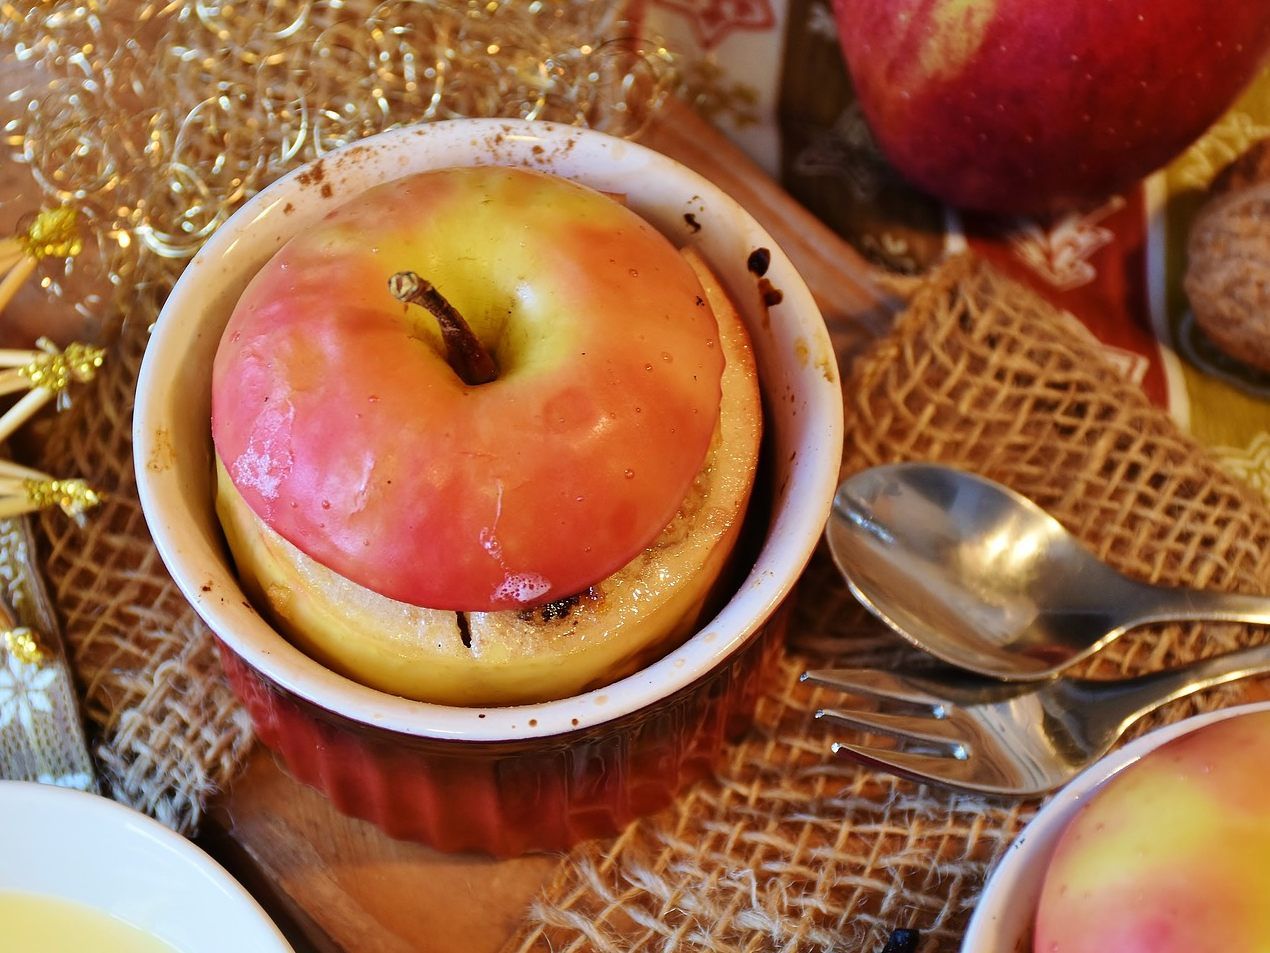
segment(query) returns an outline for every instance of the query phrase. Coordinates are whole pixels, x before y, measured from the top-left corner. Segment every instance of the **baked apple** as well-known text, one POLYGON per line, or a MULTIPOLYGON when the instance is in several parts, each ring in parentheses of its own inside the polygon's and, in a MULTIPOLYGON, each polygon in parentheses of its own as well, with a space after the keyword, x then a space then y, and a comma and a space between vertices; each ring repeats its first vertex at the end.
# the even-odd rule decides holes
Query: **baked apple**
POLYGON ((630 673, 689 633, 733 547, 747 504, 757 460, 761 413, 752 353, 740 316, 698 258, 683 255, 641 218, 612 199, 561 178, 493 167, 441 170, 372 189, 281 249, 246 289, 222 338, 213 375, 213 434, 218 458, 217 509, 245 587, 288 636, 326 666, 377 689, 441 704, 509 704, 563 697, 630 673))
POLYGON ((1049 865, 1039 901, 1033 950, 1037 953, 1217 953, 1270 950, 1270 866, 1270 800, 1266 796, 1265 766, 1270 756, 1270 712, 1263 710, 1234 715, 1171 740, 1125 767, 1089 798, 1061 835, 1049 865))

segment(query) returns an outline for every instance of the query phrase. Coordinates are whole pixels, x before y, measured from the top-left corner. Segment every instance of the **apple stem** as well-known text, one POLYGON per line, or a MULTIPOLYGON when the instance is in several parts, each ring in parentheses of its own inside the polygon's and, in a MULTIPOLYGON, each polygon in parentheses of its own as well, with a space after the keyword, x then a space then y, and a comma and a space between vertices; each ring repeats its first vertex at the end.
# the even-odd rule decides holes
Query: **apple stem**
POLYGON ((403 271, 392 275, 388 282, 390 292, 401 302, 421 306, 435 317, 439 325, 446 350, 446 360, 466 385, 473 386, 493 381, 499 374, 493 358, 459 312, 431 283, 410 271, 403 271))

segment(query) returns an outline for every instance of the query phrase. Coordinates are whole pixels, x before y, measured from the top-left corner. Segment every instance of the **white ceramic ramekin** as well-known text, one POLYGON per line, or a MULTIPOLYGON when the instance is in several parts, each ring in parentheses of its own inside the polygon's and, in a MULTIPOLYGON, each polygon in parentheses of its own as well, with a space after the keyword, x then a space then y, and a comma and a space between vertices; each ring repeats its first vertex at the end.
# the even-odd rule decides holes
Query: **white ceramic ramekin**
POLYGON ((374 820, 392 833, 448 849, 480 849, 502 854, 555 846, 614 829, 636 814, 662 806, 682 784, 707 770, 727 735, 753 708, 754 670, 773 642, 760 637, 807 562, 825 523, 838 473, 842 436, 842 401, 833 350, 816 304, 787 258, 749 214, 706 179, 652 150, 598 133, 554 124, 496 120, 456 120, 394 130, 338 151, 274 184, 251 200, 215 234, 188 266, 162 311, 142 367, 135 414, 134 445, 141 502, 156 544, 175 581, 218 637, 232 682, 251 710, 260 734, 297 776, 323 789, 342 809, 374 820), (247 281, 280 245, 355 193, 380 182, 434 168, 476 164, 517 165, 552 172, 617 194, 673 241, 698 247, 736 302, 754 341, 765 405, 767 484, 762 540, 750 571, 729 602, 686 643, 632 676, 583 695, 533 706, 469 708, 424 704, 368 689, 321 666, 288 643, 251 607, 238 584, 212 508, 210 417, 210 368, 222 329, 247 281), (782 298, 769 312, 747 259, 759 247, 771 252, 766 279, 782 298))

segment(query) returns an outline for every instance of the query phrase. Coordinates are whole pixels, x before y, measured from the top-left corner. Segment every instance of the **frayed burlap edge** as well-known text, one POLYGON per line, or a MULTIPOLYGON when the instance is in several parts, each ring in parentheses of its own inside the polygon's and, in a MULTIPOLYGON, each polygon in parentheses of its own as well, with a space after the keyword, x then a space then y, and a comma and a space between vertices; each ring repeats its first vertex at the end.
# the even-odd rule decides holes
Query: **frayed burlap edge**
MULTIPOLYGON (((922 952, 955 950, 988 871, 1038 805, 996 802, 882 776, 830 755, 828 734, 811 716, 833 696, 798 682, 800 672, 828 656, 854 664, 890 665, 914 655, 858 608, 823 555, 819 553, 798 589, 790 652, 766 684, 753 733, 732 751, 714 780, 699 785, 671 809, 631 825, 616 841, 584 844, 568 856, 529 912, 529 923, 506 949, 619 952, 880 950, 893 927, 915 927, 923 931, 922 952)), ((892 331, 855 362, 844 382, 848 426, 844 473, 887 461, 932 459, 980 472, 1020 490, 1044 505, 1105 559, 1132 574, 1151 581, 1260 592, 1270 589, 1270 518, 1263 500, 1226 473, 1103 359, 1098 346, 1075 321, 971 258, 954 258, 919 287, 892 331)), ((1261 633, 1239 625, 1171 625, 1138 630, 1086 667, 1094 675, 1161 667, 1256 641, 1261 633)), ((1238 699, 1243 688, 1235 685, 1162 709, 1139 730, 1238 699)))

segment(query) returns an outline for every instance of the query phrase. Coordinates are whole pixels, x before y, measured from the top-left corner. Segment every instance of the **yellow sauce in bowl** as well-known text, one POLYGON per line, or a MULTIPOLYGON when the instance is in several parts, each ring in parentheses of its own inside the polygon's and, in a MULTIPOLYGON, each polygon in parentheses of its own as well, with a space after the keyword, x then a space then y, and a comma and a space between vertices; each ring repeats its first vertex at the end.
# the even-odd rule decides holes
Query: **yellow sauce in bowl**
POLYGON ((145 931, 98 909, 60 898, 0 890, 0 947, 7 953, 145 953, 180 953, 175 948, 145 931))

